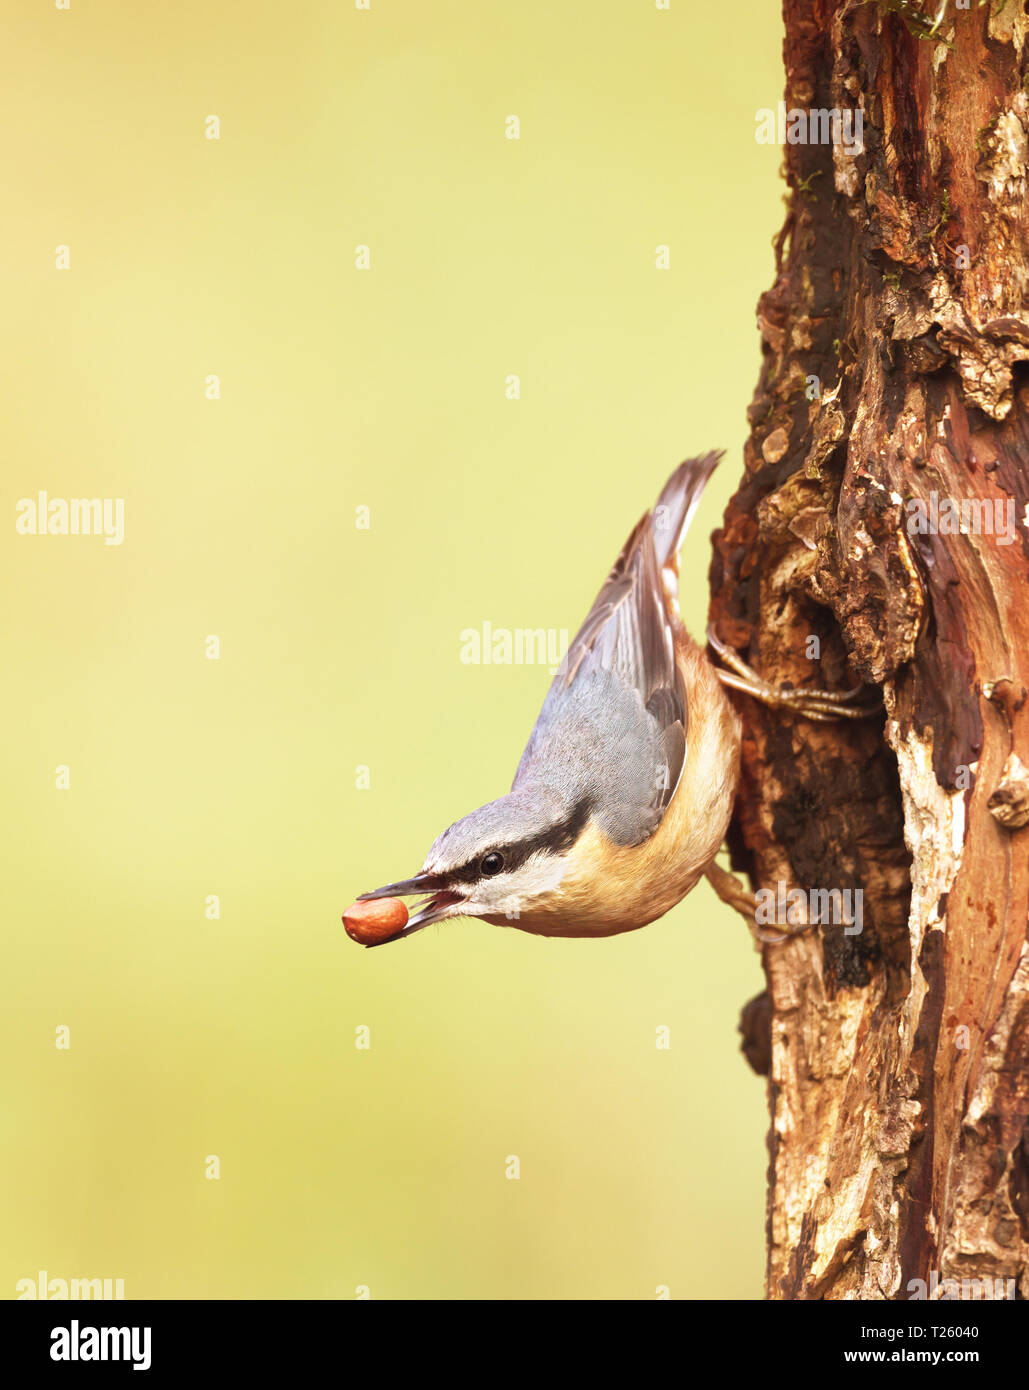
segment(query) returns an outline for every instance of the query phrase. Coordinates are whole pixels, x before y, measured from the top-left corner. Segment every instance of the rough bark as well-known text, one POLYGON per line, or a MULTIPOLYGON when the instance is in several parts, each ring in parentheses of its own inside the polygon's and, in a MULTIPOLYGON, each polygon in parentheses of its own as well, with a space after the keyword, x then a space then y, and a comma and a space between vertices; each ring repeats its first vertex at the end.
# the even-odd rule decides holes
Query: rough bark
POLYGON ((948 10, 935 37, 913 4, 854 0, 785 0, 786 107, 862 109, 864 151, 853 156, 837 145, 784 145, 789 211, 776 245, 777 277, 757 309, 764 350, 742 480, 714 542, 711 617, 719 633, 770 681, 841 689, 860 680, 882 688, 885 715, 863 723, 815 724, 738 698, 746 729, 743 782, 732 830, 733 861, 759 888, 862 889, 863 930, 822 924, 764 949, 768 998, 744 1018, 748 1055, 769 1065, 768 1297, 777 1298, 911 1298, 913 1280, 986 1280, 1014 1280, 1015 1297, 1029 1298, 1029 828, 1029 529, 1029 201, 1029 23, 1021 0, 948 10), (939 497, 1014 504, 1014 536, 911 533, 911 500, 939 497))

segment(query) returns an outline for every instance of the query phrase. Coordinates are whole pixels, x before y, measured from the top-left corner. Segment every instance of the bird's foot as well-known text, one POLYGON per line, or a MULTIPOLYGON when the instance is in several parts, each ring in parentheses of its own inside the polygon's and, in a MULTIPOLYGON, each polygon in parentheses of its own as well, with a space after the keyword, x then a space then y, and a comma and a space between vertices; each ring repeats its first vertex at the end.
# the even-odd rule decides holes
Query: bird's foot
POLYGON ((814 689, 775 686, 766 681, 731 648, 716 636, 713 627, 708 627, 707 642, 730 670, 715 668, 718 677, 724 685, 750 695, 769 707, 789 710, 817 722, 829 722, 840 718, 861 719, 873 717, 882 710, 881 700, 871 703, 854 703, 866 688, 862 685, 848 691, 836 692, 814 689))
POLYGON ((704 874, 719 898, 742 915, 753 926, 756 920, 757 902, 755 894, 749 889, 732 873, 722 868, 713 860, 705 867, 704 874))
POLYGON ((704 875, 720 900, 738 912, 745 920, 757 946, 779 944, 808 930, 817 923, 810 922, 784 925, 759 925, 757 920, 759 904, 756 895, 734 874, 722 868, 712 859, 704 869, 704 875))

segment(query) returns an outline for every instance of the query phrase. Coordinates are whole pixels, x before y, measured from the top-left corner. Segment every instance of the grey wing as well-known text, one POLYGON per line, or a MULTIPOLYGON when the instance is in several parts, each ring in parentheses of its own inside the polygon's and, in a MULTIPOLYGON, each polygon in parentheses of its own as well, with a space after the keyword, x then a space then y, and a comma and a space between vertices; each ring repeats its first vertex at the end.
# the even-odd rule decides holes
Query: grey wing
POLYGON ((636 844, 652 835, 675 791, 685 757, 688 717, 648 512, 634 529, 573 642, 550 688, 517 771, 513 789, 534 781, 554 790, 571 803, 589 802, 594 818, 617 844, 636 844))

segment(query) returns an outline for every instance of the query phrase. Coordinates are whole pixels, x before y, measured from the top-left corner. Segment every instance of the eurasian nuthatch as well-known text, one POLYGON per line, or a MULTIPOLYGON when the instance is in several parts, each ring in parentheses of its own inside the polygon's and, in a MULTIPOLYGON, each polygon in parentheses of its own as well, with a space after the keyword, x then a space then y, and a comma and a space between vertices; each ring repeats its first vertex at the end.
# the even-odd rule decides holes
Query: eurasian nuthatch
POLYGON ((679 549, 705 486, 722 454, 710 454, 683 462, 669 478, 654 507, 635 526, 549 688, 508 794, 473 811, 439 835, 417 875, 362 895, 357 904, 412 895, 426 896, 403 929, 388 936, 358 936, 369 944, 406 935, 449 918, 468 915, 543 936, 600 937, 639 928, 660 917, 683 898, 705 872, 731 877, 712 863, 728 828, 739 772, 741 726, 722 684, 821 719, 842 714, 852 693, 775 691, 711 634, 708 640, 733 671, 717 670, 689 635, 678 613, 679 549))

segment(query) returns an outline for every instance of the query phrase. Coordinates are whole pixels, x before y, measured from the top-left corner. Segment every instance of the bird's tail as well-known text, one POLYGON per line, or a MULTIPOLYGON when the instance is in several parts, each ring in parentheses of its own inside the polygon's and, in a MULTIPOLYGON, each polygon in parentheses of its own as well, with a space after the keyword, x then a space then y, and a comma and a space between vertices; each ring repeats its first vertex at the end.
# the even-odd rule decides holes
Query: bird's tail
POLYGON ((651 527, 659 566, 672 593, 676 593, 679 570, 679 551, 706 484, 723 456, 723 451, 714 451, 681 463, 667 481, 651 513, 651 527))

